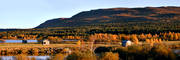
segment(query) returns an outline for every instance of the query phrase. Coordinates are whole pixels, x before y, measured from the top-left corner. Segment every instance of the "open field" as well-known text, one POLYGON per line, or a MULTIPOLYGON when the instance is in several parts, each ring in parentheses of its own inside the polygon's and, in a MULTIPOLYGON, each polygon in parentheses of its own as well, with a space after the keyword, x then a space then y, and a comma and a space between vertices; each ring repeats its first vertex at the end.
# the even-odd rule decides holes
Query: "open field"
MULTIPOLYGON (((66 47, 79 47, 79 45, 73 43, 69 44, 71 43, 65 44, 67 43, 59 44, 55 44, 45 45, 34 43, 29 43, 25 44, 21 43, 0 43, 0 48, 29 48, 27 47, 32 48, 38 48, 36 47, 40 48, 43 47, 41 48, 46 47, 52 47, 50 48, 56 47, 57 48, 58 47, 60 48, 63 47, 61 48, 66 47)), ((94 47, 107 46, 105 47, 110 46, 121 46, 121 42, 115 42, 113 43, 108 43, 94 44, 94 47)), ((162 44, 169 45, 179 45, 180 43, 180 41, 163 41, 162 44)), ((140 45, 148 44, 149 43, 143 42, 139 42, 140 45)), ((88 45, 90 43, 86 42, 85 45, 88 45)))
POLYGON ((131 59, 146 59, 144 60, 153 59, 158 59, 160 58, 173 60, 171 59, 179 59, 179 53, 177 49, 179 49, 180 49, 180 41, 164 41, 160 44, 158 43, 157 45, 155 42, 154 46, 151 46, 144 42, 139 42, 143 44, 138 44, 140 45, 133 44, 132 46, 126 47, 122 47, 120 42, 114 43, 108 43, 94 44, 93 47, 94 50, 90 52, 89 53, 87 49, 90 48, 91 50, 91 44, 86 42, 84 43, 86 44, 77 45, 79 44, 55 44, 45 45, 33 43, 29 43, 25 44, 21 43, 1 43, 0 46, 0 56, 15 56, 16 58, 20 55, 21 58, 22 54, 27 58, 28 54, 30 56, 47 56, 45 55, 51 56, 51 59, 53 60, 57 54, 61 54, 57 56, 59 57, 66 56, 68 57, 62 59, 65 59, 70 60, 75 59, 71 56, 75 56, 77 58, 83 57, 84 60, 89 59, 94 60, 99 59, 103 59, 107 57, 106 54, 109 55, 109 54, 115 57, 112 58, 117 60, 122 59, 122 60, 131 59), (69 51, 72 51, 72 53, 68 54, 63 54, 66 53, 69 51), (100 55, 99 56, 91 53, 92 52, 93 52, 100 55), (174 50, 177 50, 177 53, 174 53, 174 50), (158 55, 156 57, 154 54, 154 53, 158 55), (88 55, 89 54, 90 54, 92 55, 88 55), (100 58, 95 58, 98 57, 100 58), (145 58, 140 58, 143 57, 145 58), (176 49, 174 49, 175 47, 176 49), (86 57, 88 56, 88 58, 86 57), (69 49, 71 50, 68 50, 69 49), (104 54, 101 54, 102 53, 104 54), (160 56, 162 57, 159 57, 160 56), (126 57, 128 58, 125 58, 126 57))
MULTIPOLYGON (((54 48, 52 47, 57 48, 60 47, 58 48, 69 47, 80 47, 76 44, 52 44, 48 45, 36 44, 23 44, 19 43, 15 44, 11 43, 3 43, 5 44, 0 44, 0 48, 29 48, 27 47, 32 48, 38 48, 36 47, 40 48, 49 47, 54 48)), ((107 44, 109 45, 103 44, 94 44, 94 47, 105 46, 122 46, 120 45, 111 45, 107 44)))
POLYGON ((11 43, 3 43, 5 44, 0 44, 0 47, 3 48, 19 48, 17 47, 22 48, 26 48, 31 47, 29 48, 42 47, 75 47, 77 45, 73 44, 52 44, 48 45, 36 44, 23 44, 19 43, 15 44, 11 43))

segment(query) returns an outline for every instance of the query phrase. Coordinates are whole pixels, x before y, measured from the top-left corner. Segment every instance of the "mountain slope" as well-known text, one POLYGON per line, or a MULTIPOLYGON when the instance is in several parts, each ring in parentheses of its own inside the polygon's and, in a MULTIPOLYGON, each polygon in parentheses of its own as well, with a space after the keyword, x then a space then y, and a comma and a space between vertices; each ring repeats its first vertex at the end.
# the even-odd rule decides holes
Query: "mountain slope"
POLYGON ((94 10, 81 12, 75 15, 70 18, 60 18, 49 20, 43 23, 36 27, 36 28, 40 28, 55 27, 63 27, 80 26, 91 25, 95 24, 99 24, 116 23, 123 23, 136 22, 134 23, 139 22, 141 22, 146 23, 146 22, 150 23, 157 22, 174 22, 178 21, 179 23, 180 19, 180 7, 148 7, 144 8, 118 8, 102 9, 94 10))

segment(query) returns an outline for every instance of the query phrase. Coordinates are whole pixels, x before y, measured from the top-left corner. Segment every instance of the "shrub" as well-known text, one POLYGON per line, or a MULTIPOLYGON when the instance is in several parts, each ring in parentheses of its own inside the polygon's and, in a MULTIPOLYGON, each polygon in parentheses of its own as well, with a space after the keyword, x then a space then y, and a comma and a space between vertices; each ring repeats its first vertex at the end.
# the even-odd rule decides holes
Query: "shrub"
POLYGON ((99 53, 110 52, 112 48, 113 47, 99 47, 95 49, 95 53, 99 53))
POLYGON ((155 59, 160 59, 167 60, 165 59, 172 60, 176 59, 176 58, 175 54, 170 50, 172 49, 169 49, 163 46, 156 46, 152 48, 150 52, 154 58, 155 59))
POLYGON ((24 54, 20 54, 14 57, 16 57, 16 60, 30 60, 30 58, 26 57, 28 56, 24 54))
POLYGON ((119 54, 118 53, 106 52, 104 53, 102 53, 100 60, 119 60, 119 54))
POLYGON ((66 56, 66 55, 59 53, 60 54, 56 54, 52 59, 53 60, 64 60, 66 56))
POLYGON ((67 60, 96 60, 96 55, 94 53, 87 51, 85 52, 75 52, 71 54, 67 57, 67 60))

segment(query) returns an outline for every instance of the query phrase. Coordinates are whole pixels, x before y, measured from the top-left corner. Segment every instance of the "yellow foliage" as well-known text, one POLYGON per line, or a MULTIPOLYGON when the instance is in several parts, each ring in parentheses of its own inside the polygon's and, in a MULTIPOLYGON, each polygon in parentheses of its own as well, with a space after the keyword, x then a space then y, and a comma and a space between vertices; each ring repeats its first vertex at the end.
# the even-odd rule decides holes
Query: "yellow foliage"
POLYGON ((139 42, 139 41, 136 35, 132 35, 132 41, 136 44, 140 43, 139 42))
POLYGON ((78 47, 79 46, 81 45, 81 41, 79 39, 77 42, 78 47))
POLYGON ((18 55, 16 57, 17 60, 29 60, 31 59, 26 56, 28 55, 22 54, 18 55))
POLYGON ((106 52, 102 55, 102 56, 100 60, 119 60, 119 54, 118 53, 106 52))
POLYGON ((60 54, 56 54, 51 60, 65 60, 65 56, 66 57, 64 54, 58 53, 60 54))

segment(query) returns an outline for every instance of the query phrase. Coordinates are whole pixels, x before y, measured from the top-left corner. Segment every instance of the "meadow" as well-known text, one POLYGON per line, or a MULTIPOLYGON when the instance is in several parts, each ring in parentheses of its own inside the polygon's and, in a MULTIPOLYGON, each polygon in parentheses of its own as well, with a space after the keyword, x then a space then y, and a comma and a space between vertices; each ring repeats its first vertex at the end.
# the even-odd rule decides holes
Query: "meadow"
POLYGON ((139 59, 148 60, 156 60, 160 59, 167 60, 178 60, 180 55, 179 53, 176 53, 172 50, 180 50, 180 42, 178 41, 165 41, 161 43, 154 43, 154 44, 152 47, 150 43, 142 42, 138 42, 143 44, 134 44, 131 46, 126 47, 122 47, 120 43, 118 44, 111 43, 107 44, 108 43, 102 44, 93 44, 93 49, 92 51, 91 49, 92 44, 91 44, 88 42, 82 43, 82 42, 74 44, 54 44, 46 45, 31 43, 26 44, 20 43, 1 43, 0 46, 0 55, 3 56, 12 56, 16 57, 13 59, 24 60, 35 60, 36 58, 28 57, 31 56, 49 56, 51 57, 46 60, 65 60, 63 59, 68 60, 135 60, 139 59), (70 51, 72 52, 69 52, 70 51))
POLYGON ((15 57, 13 59, 19 60, 23 60, 24 59, 29 60, 38 59, 37 57, 40 56, 48 56, 50 57, 44 60, 55 60, 59 59, 72 60, 157 60, 161 59, 166 60, 179 60, 180 58, 180 40, 180 33, 168 32, 170 33, 150 34, 116 34, 98 33, 94 34, 85 36, 49 36, 41 37, 37 35, 31 35, 23 34, 19 36, 12 35, 16 33, 11 33, 13 34, 8 36, 4 35, 1 35, 5 37, 2 37, 1 41, 6 40, 6 38, 10 39, 14 39, 14 40, 22 38, 25 40, 32 39, 36 39, 39 41, 36 43, 0 43, 0 55, 3 56, 11 56, 15 57), (128 40, 132 42, 132 45, 125 47, 122 46, 122 41, 125 41, 123 40, 128 40), (40 40, 44 40, 42 39, 47 39, 50 41, 50 45, 45 45, 41 44, 40 40), (65 41, 66 39, 74 40, 78 40, 76 41, 65 41), (37 58, 32 58, 32 56, 37 56, 35 57, 37 58))

